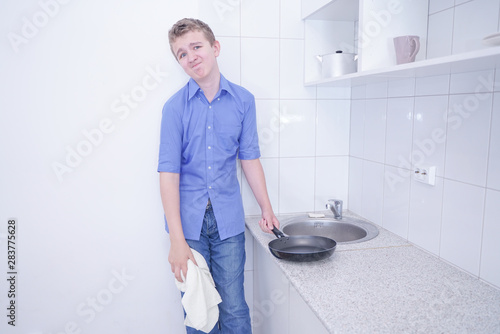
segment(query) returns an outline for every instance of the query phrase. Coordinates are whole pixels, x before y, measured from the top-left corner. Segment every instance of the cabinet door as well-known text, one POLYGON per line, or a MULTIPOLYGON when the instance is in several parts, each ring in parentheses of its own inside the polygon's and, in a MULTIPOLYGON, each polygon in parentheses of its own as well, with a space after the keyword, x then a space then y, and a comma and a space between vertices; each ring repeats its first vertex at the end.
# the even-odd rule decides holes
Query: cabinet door
POLYGON ((254 244, 254 292, 253 309, 251 314, 252 318, 252 326, 254 334, 268 334, 272 333, 289 334, 289 283, 279 267, 275 264, 267 250, 258 244, 254 244))
POLYGON ((289 298, 290 302, 290 307, 289 334, 304 334, 308 333, 321 334, 328 334, 328 331, 298 293, 293 286, 290 286, 290 294, 289 298))
POLYGON ((322 7, 332 1, 333 0, 302 0, 302 16, 303 18, 308 16, 315 12, 322 7))

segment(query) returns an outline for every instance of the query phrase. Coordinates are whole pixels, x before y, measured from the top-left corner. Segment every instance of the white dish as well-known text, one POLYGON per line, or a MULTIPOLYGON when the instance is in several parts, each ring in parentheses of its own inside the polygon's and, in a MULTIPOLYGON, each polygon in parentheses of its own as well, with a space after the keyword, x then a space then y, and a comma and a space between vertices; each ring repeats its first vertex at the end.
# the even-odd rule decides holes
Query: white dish
POLYGON ((484 45, 489 45, 493 46, 500 45, 500 33, 495 33, 484 37, 482 41, 484 45))

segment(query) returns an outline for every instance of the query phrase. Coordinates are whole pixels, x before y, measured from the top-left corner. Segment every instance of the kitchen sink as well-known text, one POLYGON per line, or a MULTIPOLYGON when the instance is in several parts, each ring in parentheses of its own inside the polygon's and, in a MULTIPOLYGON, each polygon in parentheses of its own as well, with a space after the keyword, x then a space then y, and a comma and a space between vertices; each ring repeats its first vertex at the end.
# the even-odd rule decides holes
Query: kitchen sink
POLYGON ((342 219, 324 218, 295 218, 283 223, 285 223, 282 229, 285 234, 290 235, 309 235, 322 236, 330 238, 341 244, 356 243, 363 242, 375 238, 379 232, 376 226, 364 220, 344 216, 342 219))

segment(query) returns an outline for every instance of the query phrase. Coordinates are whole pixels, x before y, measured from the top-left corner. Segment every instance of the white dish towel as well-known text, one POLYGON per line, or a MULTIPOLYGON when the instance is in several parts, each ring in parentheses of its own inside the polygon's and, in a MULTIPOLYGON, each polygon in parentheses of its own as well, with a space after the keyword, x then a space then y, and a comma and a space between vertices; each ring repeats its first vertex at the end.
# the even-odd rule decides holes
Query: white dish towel
POLYGON ((215 288, 215 284, 204 257, 200 253, 193 249, 191 249, 194 257, 198 266, 188 259, 188 269, 186 278, 182 275, 183 282, 175 281, 177 288, 184 293, 182 300, 182 304, 186 313, 184 324, 188 326, 207 333, 214 327, 218 320, 219 314, 218 304, 222 301, 218 292, 215 288))

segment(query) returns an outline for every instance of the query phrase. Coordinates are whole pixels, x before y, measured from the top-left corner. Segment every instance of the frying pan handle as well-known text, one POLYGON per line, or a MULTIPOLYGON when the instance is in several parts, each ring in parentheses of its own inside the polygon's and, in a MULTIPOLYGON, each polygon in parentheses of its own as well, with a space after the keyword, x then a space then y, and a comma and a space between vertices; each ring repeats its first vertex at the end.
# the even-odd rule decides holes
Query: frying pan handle
POLYGON ((285 237, 285 235, 278 229, 274 226, 273 227, 272 231, 278 239, 281 238, 285 237))

